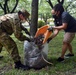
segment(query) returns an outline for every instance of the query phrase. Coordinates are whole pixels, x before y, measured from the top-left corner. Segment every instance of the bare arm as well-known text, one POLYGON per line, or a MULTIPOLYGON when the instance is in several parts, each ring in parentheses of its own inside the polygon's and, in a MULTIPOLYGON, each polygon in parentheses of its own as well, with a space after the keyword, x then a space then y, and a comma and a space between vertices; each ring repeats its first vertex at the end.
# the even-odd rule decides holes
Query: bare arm
POLYGON ((60 32, 59 31, 58 29, 55 29, 52 36, 50 37, 53 38, 56 36, 58 36, 56 35, 60 32))
POLYGON ((49 44, 49 41, 55 37, 56 37, 60 30, 68 28, 67 27, 67 23, 63 23, 61 26, 57 26, 53 27, 54 31, 51 37, 47 39, 49 40, 47 40, 49 44))
POLYGON ((56 26, 52 28, 54 29, 58 29, 59 30, 68 28, 67 27, 67 23, 64 23, 60 26, 56 26))
POLYGON ((51 37, 49 39, 48 37, 47 43, 49 43, 51 39, 52 40, 59 32, 59 30, 57 29, 55 29, 51 37))

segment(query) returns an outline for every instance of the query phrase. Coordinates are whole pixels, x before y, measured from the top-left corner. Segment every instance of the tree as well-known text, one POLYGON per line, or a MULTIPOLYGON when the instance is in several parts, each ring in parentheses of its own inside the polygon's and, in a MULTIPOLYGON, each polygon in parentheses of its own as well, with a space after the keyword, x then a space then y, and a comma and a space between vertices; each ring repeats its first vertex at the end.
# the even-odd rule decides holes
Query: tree
MULTIPOLYGON (((72 16, 76 16, 76 0, 56 0, 56 3, 54 4, 57 4, 57 2, 62 4, 64 7, 65 11, 69 12, 72 16)), ((46 0, 49 4, 52 9, 53 7, 53 5, 52 0, 46 0)))
POLYGON ((30 32, 32 36, 34 36, 37 30, 38 22, 38 0, 32 0, 32 6, 31 19, 30 32))
POLYGON ((68 11, 71 15, 75 17, 76 15, 76 0, 68 0, 70 1, 65 1, 64 5, 66 5, 64 7, 66 11, 68 11))
POLYGON ((13 13, 15 10, 18 4, 19 0, 3 0, 5 1, 1 1, 0 4, 1 9, 4 11, 4 14, 11 13, 13 13), (13 6, 11 11, 10 8, 9 3, 12 2, 10 3, 14 2, 15 2, 14 8, 13 6))
POLYGON ((51 17, 51 10, 49 4, 45 1, 41 0, 39 3, 39 18, 43 19, 47 25, 47 19, 51 17))
MULTIPOLYGON (((46 0, 49 4, 51 7, 52 8, 53 8, 53 4, 51 0, 46 0)), ((57 0, 57 2, 63 5, 64 1, 65 0, 57 0)))
POLYGON ((23 8, 27 10, 31 13, 31 6, 32 0, 19 0, 18 6, 17 6, 16 10, 19 10, 23 8))

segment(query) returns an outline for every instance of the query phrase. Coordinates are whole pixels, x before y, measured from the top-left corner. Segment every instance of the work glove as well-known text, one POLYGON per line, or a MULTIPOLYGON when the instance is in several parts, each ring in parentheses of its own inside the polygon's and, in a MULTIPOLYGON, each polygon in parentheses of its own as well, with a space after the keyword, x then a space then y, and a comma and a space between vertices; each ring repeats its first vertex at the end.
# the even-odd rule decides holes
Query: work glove
POLYGON ((47 29, 48 30, 50 31, 48 32, 52 31, 53 33, 53 27, 52 26, 47 29))
POLYGON ((47 43, 48 43, 53 39, 51 37, 47 39, 47 43))
POLYGON ((30 38, 26 37, 26 40, 29 42, 31 42, 30 38))

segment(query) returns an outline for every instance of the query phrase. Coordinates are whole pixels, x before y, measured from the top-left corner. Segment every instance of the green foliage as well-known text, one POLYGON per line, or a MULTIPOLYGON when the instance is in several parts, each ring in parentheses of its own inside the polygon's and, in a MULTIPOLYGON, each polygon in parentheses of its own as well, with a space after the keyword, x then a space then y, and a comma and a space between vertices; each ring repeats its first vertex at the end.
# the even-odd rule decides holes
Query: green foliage
POLYGON ((43 0, 39 3, 39 17, 44 19, 45 20, 49 18, 50 18, 51 12, 51 8, 47 2, 45 1, 47 0, 43 1, 43 0))
POLYGON ((72 16, 76 18, 76 0, 65 0, 64 2, 64 6, 65 10, 69 12, 72 16))
POLYGON ((45 22, 43 20, 39 20, 38 23, 38 28, 39 28, 45 25, 45 22))
MULTIPOLYGON (((24 8, 25 9, 29 11, 30 13, 31 7, 31 2, 33 1, 29 0, 19 0, 19 2, 15 11, 16 12, 24 8)), ((12 10, 16 3, 16 0, 10 0, 8 1, 8 5, 10 12, 12 10)), ((0 0, 0 5, 1 3, 3 7, 4 3, 4 2, 7 0, 0 0)), ((0 8, 0 15, 4 14, 3 13, 3 11, 1 7, 0 8)))
POLYGON ((18 5, 17 10, 19 10, 23 8, 29 11, 30 14, 31 12, 31 4, 32 0, 19 0, 19 4, 18 5))
MULTIPOLYGON (((48 16, 48 19, 50 16, 49 15, 51 15, 51 8, 50 5, 46 2, 46 0, 39 0, 39 15, 44 15, 44 18, 46 18, 46 14, 48 16)), ((76 4, 76 0, 65 0, 63 5, 65 9, 67 9, 67 11, 74 15, 73 16, 76 16, 75 12, 76 13, 76 5, 75 5, 76 4), (68 6, 68 5, 70 5, 68 6), (67 7, 69 7, 67 8, 67 7)), ((23 8, 27 10, 31 13, 31 3, 32 3, 32 0, 19 0, 19 2, 17 8, 16 8, 16 11, 20 10, 21 9, 23 8)), ((8 5, 10 7, 10 10, 12 10, 13 6, 15 5, 15 2, 16 0, 9 0, 9 4, 8 5)), ((57 4, 58 3, 57 0, 51 0, 52 1, 53 5, 57 4)), ((3 14, 3 10, 0 8, 0 15, 3 14)), ((0 0, 0 3, 3 4, 5 0, 0 0)))

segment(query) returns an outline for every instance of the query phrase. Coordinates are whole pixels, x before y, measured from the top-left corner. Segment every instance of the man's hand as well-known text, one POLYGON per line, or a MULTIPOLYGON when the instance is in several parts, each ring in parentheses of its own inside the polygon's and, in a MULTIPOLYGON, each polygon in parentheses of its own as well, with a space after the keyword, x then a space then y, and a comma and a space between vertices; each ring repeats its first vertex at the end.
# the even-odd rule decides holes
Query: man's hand
POLYGON ((53 39, 51 37, 47 39, 47 43, 48 43, 53 39))
POLYGON ((48 30, 50 31, 48 32, 52 31, 53 33, 53 27, 52 26, 47 29, 48 30))

